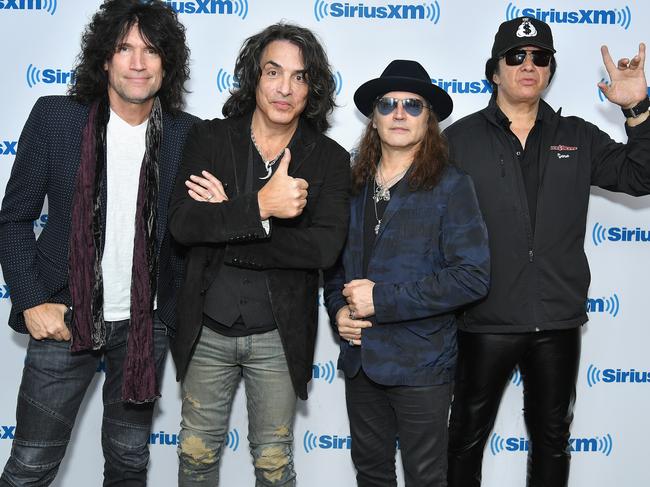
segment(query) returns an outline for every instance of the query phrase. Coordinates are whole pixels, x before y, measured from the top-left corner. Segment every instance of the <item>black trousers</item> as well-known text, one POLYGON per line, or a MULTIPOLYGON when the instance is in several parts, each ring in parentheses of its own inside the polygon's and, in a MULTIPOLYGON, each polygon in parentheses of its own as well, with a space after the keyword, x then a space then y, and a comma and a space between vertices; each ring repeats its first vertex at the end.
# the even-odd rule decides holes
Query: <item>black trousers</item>
POLYGON ((371 381, 361 369, 354 378, 346 378, 346 400, 352 441, 351 454, 357 473, 357 486, 362 487, 393 487, 397 486, 395 466, 396 437, 399 437, 399 446, 404 470, 406 487, 446 487, 447 447, 447 426, 452 384, 425 386, 384 386, 371 381))
POLYGON ((569 440, 580 354, 581 332, 579 328, 515 334, 458 333, 459 357, 456 382, 450 420, 448 482, 449 487, 477 487, 481 485, 481 470, 484 447, 492 429, 504 389, 515 366, 519 366, 523 381, 524 397, 524 417, 529 436, 527 487, 567 487, 570 461, 569 440))

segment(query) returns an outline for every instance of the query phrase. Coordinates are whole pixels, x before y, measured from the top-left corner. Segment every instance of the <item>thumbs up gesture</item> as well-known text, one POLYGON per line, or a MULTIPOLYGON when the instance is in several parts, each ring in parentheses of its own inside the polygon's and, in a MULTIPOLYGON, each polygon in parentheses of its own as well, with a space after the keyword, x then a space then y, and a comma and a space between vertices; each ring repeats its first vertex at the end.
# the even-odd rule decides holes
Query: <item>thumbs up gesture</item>
POLYGON ((260 211, 260 216, 263 221, 272 216, 278 218, 287 219, 299 216, 302 212, 306 204, 308 183, 304 179, 298 178, 294 178, 288 175, 288 169, 291 158, 290 150, 285 148, 283 156, 275 172, 264 187, 258 193, 258 203, 260 211))

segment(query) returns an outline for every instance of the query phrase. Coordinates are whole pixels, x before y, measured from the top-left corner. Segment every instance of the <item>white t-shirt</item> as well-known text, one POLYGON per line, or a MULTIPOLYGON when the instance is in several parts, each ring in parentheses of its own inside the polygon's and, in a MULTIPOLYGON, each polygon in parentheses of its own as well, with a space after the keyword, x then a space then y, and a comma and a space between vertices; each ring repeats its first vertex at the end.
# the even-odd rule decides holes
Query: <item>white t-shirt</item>
POLYGON ((148 120, 137 126, 131 126, 111 110, 107 130, 107 155, 106 159, 107 189, 105 244, 102 261, 104 296, 103 312, 105 321, 118 321, 130 318, 130 298, 135 228, 135 216, 141 166, 145 152, 148 120))

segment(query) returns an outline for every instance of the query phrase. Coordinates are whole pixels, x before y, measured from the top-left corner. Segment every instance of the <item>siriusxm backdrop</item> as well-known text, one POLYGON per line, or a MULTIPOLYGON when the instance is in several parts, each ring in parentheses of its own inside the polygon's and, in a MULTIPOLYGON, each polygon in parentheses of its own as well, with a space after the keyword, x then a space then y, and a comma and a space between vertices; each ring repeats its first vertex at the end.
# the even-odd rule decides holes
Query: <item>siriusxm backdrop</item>
MULTIPOLYGON (((327 0, 169 0, 185 24, 192 53, 192 75, 187 110, 203 118, 218 117, 229 89, 236 85, 231 72, 242 40, 269 24, 284 19, 316 30, 326 46, 336 79, 338 106, 330 135, 348 149, 353 148, 364 123, 351 101, 356 86, 380 73, 392 58, 414 58, 425 66, 435 83, 450 92, 456 106, 450 122, 485 106, 491 91, 482 70, 499 22, 522 14, 551 22, 557 46, 558 71, 545 99, 565 114, 579 115, 593 122, 619 140, 625 140, 621 110, 603 100, 595 84, 606 76, 598 47, 606 42, 615 58, 634 55, 640 41, 650 41, 647 31, 650 3, 627 0, 568 1, 366 0, 362 3, 327 0)), ((650 485, 650 474, 643 460, 649 435, 645 412, 650 402, 650 369, 646 285, 650 269, 650 197, 636 199, 593 189, 585 245, 591 263, 592 282, 587 303, 590 321, 585 327, 575 420, 572 429, 571 486, 596 487, 650 485)), ((75 75, 70 71, 79 47, 80 32, 101 0, 0 0, 0 42, 4 47, 0 83, 0 197, 9 176, 21 130, 35 100, 41 95, 62 94, 75 75)), ((309 401, 300 404, 295 429, 295 458, 300 486, 352 486, 354 481, 342 379, 336 371, 337 346, 323 309, 309 401)), ((520 376, 514 372, 485 452, 484 475, 485 487, 517 487, 523 485, 528 444, 523 420, 520 376)), ((100 436, 102 367, 89 391, 56 486, 100 485, 102 466, 100 436)), ((175 485, 177 436, 179 421, 179 389, 174 380, 173 364, 169 360, 151 439, 150 485, 168 486, 175 485)), ((27 339, 3 327, 0 374, 0 464, 6 461, 15 426, 15 400, 27 339)), ((247 421, 242 387, 235 402, 221 470, 224 487, 254 484, 247 443, 247 421)), ((0 274, 0 322, 6 323, 11 294, 0 274)), ((47 223, 47 206, 34 224, 36 235, 47 223)))

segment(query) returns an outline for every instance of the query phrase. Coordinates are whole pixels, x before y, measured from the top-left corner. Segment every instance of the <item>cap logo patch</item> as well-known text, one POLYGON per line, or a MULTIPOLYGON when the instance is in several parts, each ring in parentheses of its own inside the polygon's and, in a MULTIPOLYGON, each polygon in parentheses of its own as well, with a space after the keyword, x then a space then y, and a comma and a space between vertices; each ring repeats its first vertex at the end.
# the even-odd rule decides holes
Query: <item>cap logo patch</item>
POLYGON ((529 18, 524 17, 521 24, 518 28, 516 33, 517 37, 533 37, 537 36, 537 31, 531 23, 529 18))

